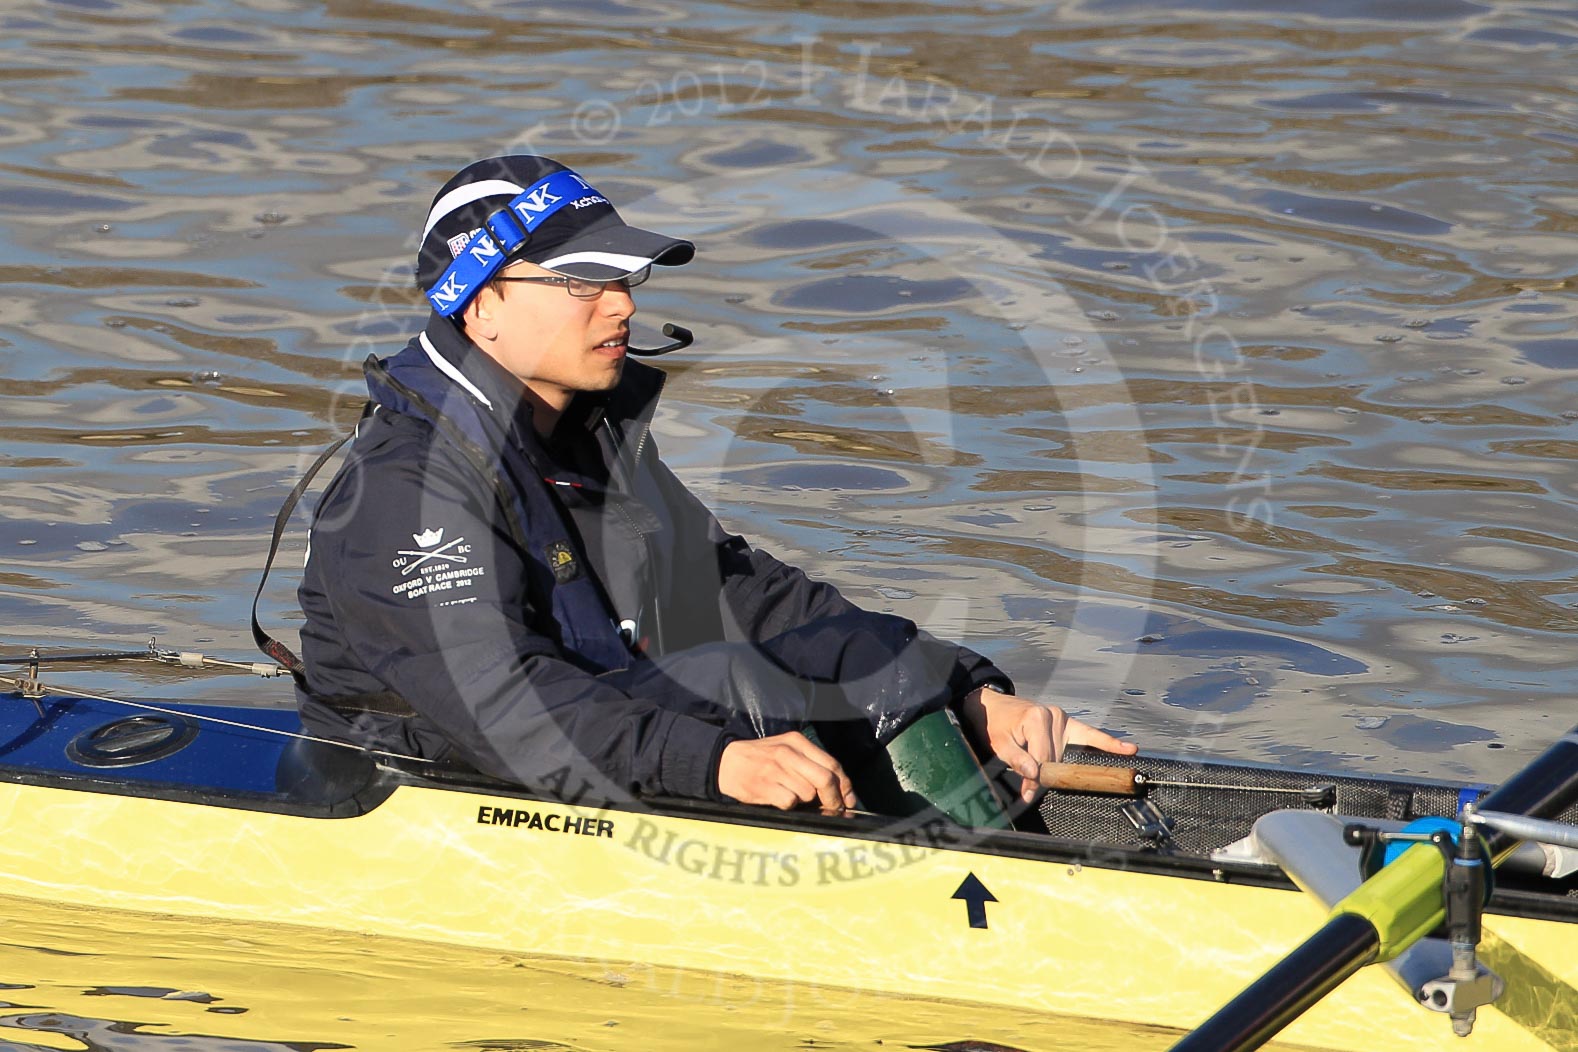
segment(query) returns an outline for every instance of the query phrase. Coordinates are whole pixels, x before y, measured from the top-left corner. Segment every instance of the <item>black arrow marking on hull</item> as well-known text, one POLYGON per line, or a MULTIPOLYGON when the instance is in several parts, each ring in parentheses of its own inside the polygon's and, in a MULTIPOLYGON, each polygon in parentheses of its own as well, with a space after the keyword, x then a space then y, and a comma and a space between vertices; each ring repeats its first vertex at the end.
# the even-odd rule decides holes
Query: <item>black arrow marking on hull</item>
POLYGON ((971 871, 950 898, 965 901, 967 908, 967 919, 971 928, 985 929, 989 927, 986 915, 986 903, 998 901, 971 871))

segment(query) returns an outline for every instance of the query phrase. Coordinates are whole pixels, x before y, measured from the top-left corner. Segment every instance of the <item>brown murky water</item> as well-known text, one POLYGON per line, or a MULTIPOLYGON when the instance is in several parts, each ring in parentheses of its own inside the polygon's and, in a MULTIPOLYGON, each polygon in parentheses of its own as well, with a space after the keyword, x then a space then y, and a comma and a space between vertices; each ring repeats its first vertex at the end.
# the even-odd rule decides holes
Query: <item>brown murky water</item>
MULTIPOLYGON (((11 0, 0 22, 0 642, 135 645, 147 638, 243 657, 251 646, 245 618, 274 511, 311 454, 349 427, 361 405, 360 360, 396 350, 424 317, 409 278, 415 230, 434 187, 465 160, 532 148, 574 164, 632 218, 698 241, 699 260, 643 287, 638 328, 673 320, 696 330, 696 347, 675 357, 658 434, 670 462, 737 528, 873 606, 898 611, 991 653, 1021 684, 1158 749, 1482 780, 1504 777, 1578 717, 1571 647, 1578 634, 1577 96, 1572 77, 1578 14, 1530 3, 1203 0, 1191 6, 1108 0, 1068 3, 495 2, 11 0)), ((165 693, 288 704, 279 685, 231 679, 154 683, 165 693)), ((288 624, 304 535, 298 529, 264 601, 265 620, 288 624)))

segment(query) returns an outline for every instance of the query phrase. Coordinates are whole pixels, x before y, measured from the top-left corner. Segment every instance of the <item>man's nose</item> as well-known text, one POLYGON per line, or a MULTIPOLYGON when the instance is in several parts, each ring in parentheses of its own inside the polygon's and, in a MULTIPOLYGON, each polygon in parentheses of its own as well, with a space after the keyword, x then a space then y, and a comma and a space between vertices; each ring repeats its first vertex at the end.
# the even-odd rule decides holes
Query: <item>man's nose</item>
POLYGON ((612 284, 606 286, 599 300, 599 308, 606 316, 614 318, 630 318, 637 310, 631 291, 627 288, 612 284))

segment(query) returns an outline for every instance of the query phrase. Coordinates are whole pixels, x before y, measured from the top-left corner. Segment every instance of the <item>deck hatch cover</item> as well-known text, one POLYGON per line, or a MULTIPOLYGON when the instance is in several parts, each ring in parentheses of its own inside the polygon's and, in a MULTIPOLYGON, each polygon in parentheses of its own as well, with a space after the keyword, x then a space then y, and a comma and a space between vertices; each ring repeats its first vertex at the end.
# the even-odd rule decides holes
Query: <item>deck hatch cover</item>
POLYGON ((192 741, 198 730, 196 723, 182 717, 158 714, 139 714, 118 719, 78 735, 66 748, 67 757, 76 764, 93 768, 124 767, 147 763, 165 758, 179 751, 192 741))

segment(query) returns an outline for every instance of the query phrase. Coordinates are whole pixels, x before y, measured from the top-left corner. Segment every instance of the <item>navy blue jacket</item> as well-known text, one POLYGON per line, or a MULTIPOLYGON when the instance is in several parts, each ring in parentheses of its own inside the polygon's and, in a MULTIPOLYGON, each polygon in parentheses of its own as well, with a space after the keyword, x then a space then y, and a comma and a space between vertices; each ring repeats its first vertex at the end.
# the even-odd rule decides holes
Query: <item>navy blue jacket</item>
POLYGON ((665 374, 631 359, 614 391, 577 397, 548 437, 539 437, 519 383, 447 321, 436 317, 400 354, 366 365, 372 407, 314 515, 300 598, 305 686, 297 692, 308 730, 366 746, 457 763, 566 797, 654 794, 717 798, 717 761, 728 742, 811 725, 836 753, 879 747, 922 713, 947 705, 985 682, 1009 683, 984 657, 930 636, 903 618, 860 610, 836 591, 731 535, 661 461, 649 427, 665 374))

